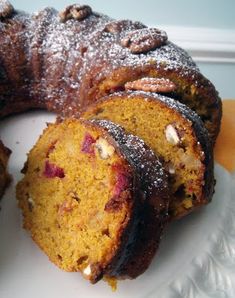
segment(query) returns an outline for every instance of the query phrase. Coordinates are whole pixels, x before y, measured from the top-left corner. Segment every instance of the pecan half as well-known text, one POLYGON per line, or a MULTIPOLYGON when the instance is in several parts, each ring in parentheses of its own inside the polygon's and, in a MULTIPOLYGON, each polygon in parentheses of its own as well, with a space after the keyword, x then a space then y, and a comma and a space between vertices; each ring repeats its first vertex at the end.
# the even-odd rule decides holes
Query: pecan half
POLYGON ((12 5, 6 0, 1 0, 0 3, 0 20, 6 18, 10 17, 14 11, 14 9, 12 5))
POLYGON ((134 81, 128 82, 125 85, 125 90, 139 90, 147 92, 148 92, 168 93, 173 91, 176 89, 176 85, 173 82, 166 78, 142 78, 134 81))
POLYGON ((62 11, 59 14, 59 15, 61 22, 65 22, 70 19, 74 19, 80 21, 81 21, 86 18, 92 14, 92 10, 90 6, 86 5, 83 5, 75 4, 67 7, 62 11))
POLYGON ((122 39, 121 40, 121 45, 130 49, 131 53, 136 54, 144 53, 155 49, 165 44, 168 38, 166 32, 163 31, 155 28, 143 28, 143 29, 131 31, 122 39))
POLYGON ((165 130, 165 134, 167 141, 173 145, 176 145, 180 143, 180 138, 178 134, 177 129, 172 125, 170 124, 166 126, 165 130))
POLYGON ((170 123, 172 124, 168 124, 165 128, 165 136, 168 142, 172 144, 173 145, 183 145, 183 143, 185 131, 179 128, 176 123, 170 123))
POLYGON ((109 23, 105 26, 104 31, 110 33, 114 34, 119 33, 123 31, 128 29, 129 30, 133 29, 134 30, 139 29, 146 28, 146 26, 139 22, 133 22, 129 20, 120 20, 118 21, 114 21, 109 23))
POLYGON ((100 137, 96 142, 95 145, 96 149, 97 148, 99 155, 101 159, 106 159, 111 158, 115 151, 115 148, 111 145, 110 145, 106 139, 100 137))

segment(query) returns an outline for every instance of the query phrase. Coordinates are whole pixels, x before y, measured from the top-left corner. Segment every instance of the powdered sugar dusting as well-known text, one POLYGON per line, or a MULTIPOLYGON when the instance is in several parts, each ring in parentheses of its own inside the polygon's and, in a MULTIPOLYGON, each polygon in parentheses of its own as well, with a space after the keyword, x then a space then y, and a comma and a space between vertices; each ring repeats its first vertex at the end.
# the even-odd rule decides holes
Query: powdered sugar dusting
POLYGON ((19 94, 23 94, 21 99, 25 100, 26 93, 32 107, 43 107, 55 111, 63 116, 72 116, 80 113, 82 108, 97 99, 114 91, 99 89, 103 81, 113 79, 121 82, 125 73, 137 71, 139 76, 143 73, 148 74, 152 70, 158 70, 166 79, 169 73, 177 71, 177 76, 187 79, 189 76, 197 86, 197 77, 202 78, 195 64, 185 51, 165 39, 166 35, 162 31, 152 28, 154 32, 159 31, 159 36, 165 41, 160 46, 145 53, 132 53, 129 48, 122 46, 121 40, 134 32, 144 43, 152 42, 142 32, 151 32, 151 28, 147 28, 143 24, 126 20, 116 21, 102 14, 93 13, 82 20, 70 19, 62 23, 58 13, 54 8, 47 8, 31 16, 17 11, 10 20, 15 24, 14 37, 20 39, 16 49, 13 39, 9 41, 9 32, 11 28, 4 22, 0 22, 0 39, 5 45, 4 51, 0 56, 8 67, 14 70, 9 74, 13 77, 12 73, 22 69, 22 65, 16 66, 7 60, 5 52, 16 53, 15 61, 19 61, 25 54, 24 61, 25 74, 17 84, 18 91, 12 93, 11 101, 19 102, 19 94), (126 70, 120 74, 119 70, 126 70), (18 58, 17 53, 21 54, 18 58))

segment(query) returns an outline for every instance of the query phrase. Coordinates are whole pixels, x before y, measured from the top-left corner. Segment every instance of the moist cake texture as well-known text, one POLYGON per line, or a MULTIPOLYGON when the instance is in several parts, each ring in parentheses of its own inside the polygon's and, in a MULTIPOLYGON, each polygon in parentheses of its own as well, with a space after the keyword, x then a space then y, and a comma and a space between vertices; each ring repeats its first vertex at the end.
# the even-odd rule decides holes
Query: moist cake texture
POLYGON ((147 269, 158 247, 164 227, 168 220, 169 191, 168 186, 168 177, 159 160, 149 148, 137 137, 126 134, 122 128, 107 121, 87 122, 69 119, 61 123, 49 125, 28 155, 28 159, 23 171, 25 175, 17 186, 17 198, 24 217, 24 227, 30 232, 33 239, 56 265, 67 271, 81 271, 85 277, 95 284, 102 276, 120 278, 134 278, 147 269))

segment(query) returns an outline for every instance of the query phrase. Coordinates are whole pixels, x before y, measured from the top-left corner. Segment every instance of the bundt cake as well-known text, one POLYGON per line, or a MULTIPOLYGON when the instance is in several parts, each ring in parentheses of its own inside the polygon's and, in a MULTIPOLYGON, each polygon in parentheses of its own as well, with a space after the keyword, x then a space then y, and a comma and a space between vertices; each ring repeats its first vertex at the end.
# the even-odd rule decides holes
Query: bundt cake
POLYGON ((173 199, 170 204, 170 213, 172 218, 179 218, 189 213, 196 208, 206 204, 211 201, 214 189, 213 159, 212 146, 208 134, 202 122, 196 113, 181 103, 170 98, 152 93, 141 91, 126 91, 113 94, 104 98, 87 109, 81 116, 86 119, 108 119, 124 127, 127 132, 137 135, 145 141, 164 162, 170 176, 170 182, 173 199))
POLYGON ((134 278, 143 272, 149 265, 155 253, 168 218, 169 193, 168 186, 168 176, 161 163, 152 150, 147 147, 142 140, 135 136, 126 134, 121 127, 105 120, 85 122, 75 119, 68 119, 60 123, 49 125, 28 155, 28 159, 23 170, 25 177, 17 184, 17 198, 24 217, 24 227, 29 230, 34 240, 57 266, 67 271, 81 271, 85 277, 93 283, 97 282, 101 277, 116 278, 134 278))
MULTIPOLYGON (((56 265, 67 271, 81 271, 85 277, 94 283, 103 277, 110 278, 135 278, 148 267, 157 249, 164 227, 169 219, 168 210, 172 218, 179 218, 211 200, 214 185, 212 145, 215 141, 219 131, 221 116, 221 101, 215 88, 202 74, 186 52, 169 41, 164 31, 127 20, 116 21, 104 15, 93 12, 89 6, 73 4, 58 13, 54 8, 47 8, 32 15, 15 10, 8 1, 0 0, 0 117, 35 108, 41 108, 56 112, 60 120, 69 119, 49 125, 29 154, 24 169, 25 176, 17 187, 17 198, 23 213, 25 228, 30 231, 32 237, 56 265), (82 112, 86 120, 78 120, 82 112), (118 124, 126 129, 126 133, 118 124), (190 108, 199 115, 201 119, 190 108)), ((7 180, 6 165, 8 154, 3 147, 3 173, 0 177, 0 184, 3 190, 7 180)))
POLYGON ((6 187, 9 183, 11 179, 10 176, 7 171, 7 165, 9 157, 11 153, 11 150, 4 146, 2 142, 0 140, 0 199, 4 193, 6 187))
POLYGON ((0 0, 0 117, 31 108, 44 108, 56 112, 63 117, 79 115, 82 109, 98 99, 105 96, 124 89, 139 90, 140 80, 152 79, 152 86, 149 90, 147 84, 145 90, 155 93, 162 93, 184 103, 199 114, 214 142, 219 131, 221 114, 221 101, 214 87, 201 73, 193 61, 186 52, 168 40, 166 32, 153 28, 149 28, 140 23, 127 20, 116 21, 104 15, 93 12, 89 6, 76 4, 67 7, 59 13, 54 8, 47 8, 37 13, 32 15, 17 11, 6 1, 0 0))

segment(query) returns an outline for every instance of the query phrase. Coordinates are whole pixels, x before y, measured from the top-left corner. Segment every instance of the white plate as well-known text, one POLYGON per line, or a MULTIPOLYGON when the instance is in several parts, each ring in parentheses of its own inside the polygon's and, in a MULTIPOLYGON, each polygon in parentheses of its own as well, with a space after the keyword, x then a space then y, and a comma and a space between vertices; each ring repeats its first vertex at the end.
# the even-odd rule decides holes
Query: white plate
POLYGON ((117 291, 112 293, 110 287, 102 281, 95 285, 91 285, 81 277, 79 273, 66 273, 54 266, 33 242, 27 232, 22 229, 21 216, 15 200, 15 185, 21 176, 20 171, 26 159, 26 154, 35 142, 46 123, 54 120, 55 116, 46 112, 37 111, 15 116, 1 121, 0 130, 1 137, 7 146, 13 150, 10 161, 9 169, 15 179, 7 191, 1 203, 0 220, 0 298, 52 298, 115 297, 162 297, 166 298, 189 297, 223 297, 235 298, 235 201, 234 181, 224 169, 217 165, 214 170, 217 181, 216 190, 212 203, 201 210, 171 225, 166 232, 159 251, 149 269, 141 276, 135 280, 119 282, 117 291))

